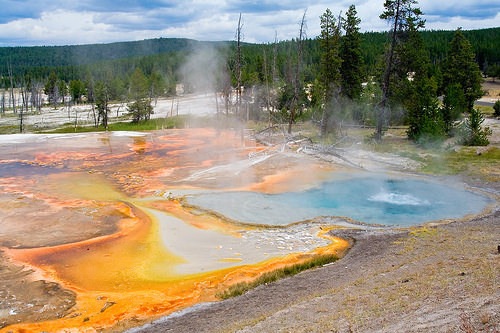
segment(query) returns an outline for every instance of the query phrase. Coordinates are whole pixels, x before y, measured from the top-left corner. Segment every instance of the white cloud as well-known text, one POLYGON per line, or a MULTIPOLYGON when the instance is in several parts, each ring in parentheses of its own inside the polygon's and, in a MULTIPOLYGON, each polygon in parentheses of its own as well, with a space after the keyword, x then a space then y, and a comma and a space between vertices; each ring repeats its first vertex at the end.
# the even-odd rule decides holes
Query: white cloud
POLYGON ((460 27, 466 30, 470 30, 474 29, 483 28, 498 27, 500 20, 500 13, 497 13, 495 17, 491 18, 483 19, 475 19, 465 18, 460 16, 448 18, 447 20, 443 20, 441 17, 437 17, 431 16, 427 17, 426 29, 441 30, 455 30, 460 27))
MULTIPOLYGON (((3 18, 4 24, 0 24, 0 45, 51 45, 96 43, 144 39, 162 37, 181 37, 203 40, 230 40, 234 38, 239 12, 241 8, 244 21, 243 31, 246 42, 273 42, 276 30, 280 40, 293 38, 297 36, 299 28, 298 23, 307 7, 307 36, 313 38, 319 34, 319 16, 329 7, 334 14, 345 13, 352 1, 344 0, 334 2, 323 0, 310 0, 303 3, 292 1, 282 1, 278 3, 273 1, 253 2, 238 0, 215 0, 210 2, 202 0, 177 1, 165 7, 154 7, 148 2, 136 2, 138 10, 132 11, 128 8, 120 8, 119 2, 105 2, 106 10, 101 12, 93 12, 87 2, 58 2, 60 9, 37 13, 30 18, 21 18, 10 20, 3 18)), ((426 15, 428 29, 455 29, 460 26, 466 29, 474 29, 499 26, 499 5, 493 0, 453 0, 447 1, 421 0, 419 6, 426 15), (482 20, 477 18, 482 15, 482 20)), ((378 18, 383 9, 383 0, 360 0, 354 2, 360 18, 362 31, 380 31, 389 29, 387 23, 378 18)))
POLYGON ((28 18, 24 19, 20 19, 0 25, 0 39, 17 40, 44 41, 50 41, 54 44, 88 43, 115 37, 112 32, 113 27, 105 24, 93 22, 95 14, 84 12, 76 12, 60 10, 52 12, 45 12, 37 19, 28 18))

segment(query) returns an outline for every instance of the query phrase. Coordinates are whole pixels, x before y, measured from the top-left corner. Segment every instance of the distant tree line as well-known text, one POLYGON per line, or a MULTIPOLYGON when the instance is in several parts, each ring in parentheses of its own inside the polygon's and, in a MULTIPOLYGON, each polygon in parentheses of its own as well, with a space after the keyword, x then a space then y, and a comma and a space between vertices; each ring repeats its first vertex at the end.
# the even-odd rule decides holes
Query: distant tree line
MULTIPOLYGON (((160 38, 141 41, 83 45, 63 46, 15 47, 0 47, 0 76, 5 77, 8 71, 8 64, 12 67, 13 74, 16 79, 28 73, 36 79, 47 78, 53 70, 63 79, 67 81, 77 78, 80 71, 78 66, 123 59, 146 57, 151 55, 177 53, 185 54, 204 46, 224 47, 233 43, 229 42, 203 42, 179 38, 160 38)), ((463 31, 464 36, 469 40, 476 56, 476 61, 482 71, 487 72, 491 66, 500 65, 500 28, 490 28, 477 30, 463 31)), ((383 54, 388 32, 366 32, 361 34, 363 59, 369 72, 375 70, 381 54, 383 54)), ((421 35, 428 50, 430 59, 433 65, 440 63, 445 57, 448 51, 449 43, 453 37, 454 31, 431 30, 433 31, 422 31, 421 35)), ((309 39, 304 43, 305 63, 315 59, 319 59, 319 47, 317 39, 309 39)), ((281 56, 285 56, 285 51, 294 41, 284 41, 279 43, 278 52, 281 56)), ((249 52, 248 58, 252 58, 252 50, 259 49, 261 45, 243 43, 243 49, 249 52)), ((271 52, 268 48, 267 53, 271 52)))
MULTIPOLYGON (((288 122, 288 133, 298 119, 310 119, 320 127, 322 136, 332 133, 340 136, 344 125, 357 124, 376 127, 375 137, 380 139, 388 125, 408 125, 408 137, 418 142, 434 140, 466 131, 457 127, 462 114, 475 115, 474 101, 482 95, 480 87, 483 73, 498 78, 500 63, 500 28, 465 31, 423 31, 425 22, 415 0, 386 0, 380 18, 388 21, 392 29, 384 33, 360 33, 356 8, 352 5, 346 14, 335 16, 328 8, 319 19, 321 34, 316 39, 306 38, 306 11, 303 16, 297 37, 291 40, 264 44, 248 44, 240 38, 232 42, 199 42, 182 39, 159 39, 134 42, 92 45, 52 47, 0 48, 0 86, 4 92, 0 99, 3 113, 6 105, 11 105, 16 113, 13 88, 21 89, 23 95, 22 111, 40 110, 42 89, 51 105, 86 102, 92 105, 95 125, 107 126, 110 101, 126 102, 133 121, 148 120, 152 112, 152 104, 158 97, 174 95, 176 84, 183 82, 188 93, 195 87, 184 79, 179 70, 193 51, 208 46, 217 49, 224 61, 218 73, 213 73, 215 95, 226 115, 234 115, 245 120, 267 120, 271 122, 288 122), (444 96, 441 104, 437 96, 444 96)), ((238 23, 237 36, 241 33, 242 26, 238 23)))

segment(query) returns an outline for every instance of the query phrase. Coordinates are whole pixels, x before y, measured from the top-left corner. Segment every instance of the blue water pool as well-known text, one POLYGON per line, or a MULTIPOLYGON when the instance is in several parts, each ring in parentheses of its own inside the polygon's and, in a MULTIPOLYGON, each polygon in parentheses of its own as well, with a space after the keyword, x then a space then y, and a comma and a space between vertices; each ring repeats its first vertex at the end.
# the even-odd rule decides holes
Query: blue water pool
POLYGON ((233 192, 212 192, 195 195, 188 199, 189 203, 216 211, 232 219, 248 223, 275 225, 284 225, 321 216, 335 216, 348 217, 356 221, 379 224, 408 226, 443 219, 458 219, 470 214, 480 213, 493 199, 457 186, 450 186, 440 183, 413 177, 401 177, 382 174, 360 174, 326 182, 319 187, 305 191, 274 194, 241 191, 233 192))

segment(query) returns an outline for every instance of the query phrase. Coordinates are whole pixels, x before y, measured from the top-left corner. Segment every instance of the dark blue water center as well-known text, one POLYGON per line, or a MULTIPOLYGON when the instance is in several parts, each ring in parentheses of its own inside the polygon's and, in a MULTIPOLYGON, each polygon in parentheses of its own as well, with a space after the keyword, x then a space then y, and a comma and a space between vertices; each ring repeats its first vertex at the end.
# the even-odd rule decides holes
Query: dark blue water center
POLYGON ((487 197, 466 189, 411 177, 394 177, 370 174, 357 176, 346 179, 325 182, 319 187, 305 191, 274 194, 265 194, 257 192, 216 192, 204 193, 188 198, 190 203, 216 211, 232 219, 248 223, 275 225, 284 225, 321 216, 335 216, 348 217, 359 222, 408 226, 436 220, 462 218, 469 214, 478 214, 493 200, 487 197))

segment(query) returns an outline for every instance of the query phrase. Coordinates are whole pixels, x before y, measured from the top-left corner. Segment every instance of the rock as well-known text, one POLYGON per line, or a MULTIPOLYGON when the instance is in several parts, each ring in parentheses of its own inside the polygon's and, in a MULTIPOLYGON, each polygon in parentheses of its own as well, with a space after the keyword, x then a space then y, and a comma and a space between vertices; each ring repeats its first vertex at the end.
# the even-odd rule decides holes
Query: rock
POLYGON ((479 156, 481 155, 488 152, 489 151, 489 147, 478 147, 476 150, 475 154, 479 156))
POLYGON ((106 302, 103 307, 100 311, 101 313, 103 312, 108 308, 114 305, 115 304, 117 303, 113 302, 106 302))

